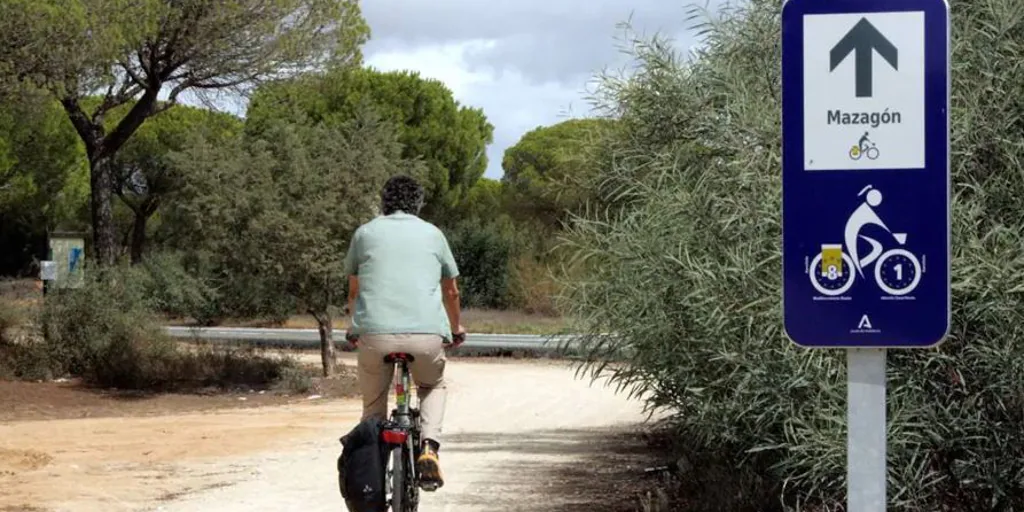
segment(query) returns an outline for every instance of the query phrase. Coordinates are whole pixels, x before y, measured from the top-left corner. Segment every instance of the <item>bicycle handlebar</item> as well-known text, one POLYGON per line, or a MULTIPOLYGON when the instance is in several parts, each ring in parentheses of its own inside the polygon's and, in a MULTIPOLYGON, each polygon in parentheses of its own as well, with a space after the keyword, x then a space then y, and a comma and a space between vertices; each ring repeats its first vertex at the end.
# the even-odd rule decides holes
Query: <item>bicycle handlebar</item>
POLYGON ((452 345, 456 345, 460 344, 464 342, 466 338, 466 333, 462 333, 456 334, 452 333, 452 339, 450 342, 446 342, 443 344, 447 346, 452 345))
MULTIPOLYGON (((451 341, 444 341, 442 345, 447 346, 457 345, 464 342, 466 338, 466 333, 453 334, 453 332, 451 341)), ((348 343, 353 344, 358 341, 359 337, 358 335, 346 332, 345 338, 348 343)))

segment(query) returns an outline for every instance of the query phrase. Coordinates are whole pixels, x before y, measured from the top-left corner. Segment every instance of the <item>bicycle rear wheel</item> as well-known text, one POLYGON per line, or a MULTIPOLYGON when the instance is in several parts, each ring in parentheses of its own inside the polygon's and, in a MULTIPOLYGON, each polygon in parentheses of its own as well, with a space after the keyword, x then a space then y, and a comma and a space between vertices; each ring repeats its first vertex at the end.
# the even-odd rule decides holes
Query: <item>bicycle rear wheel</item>
POLYGON ((391 470, 391 487, 392 491, 391 512, 417 512, 419 493, 415 483, 414 460, 411 444, 407 443, 392 450, 391 470))
POLYGON ((405 445, 392 449, 391 456, 391 512, 405 512, 407 486, 405 466, 406 466, 405 445))
POLYGON ((417 512, 419 500, 419 489, 417 486, 415 468, 415 460, 416 455, 413 449, 413 444, 409 443, 402 447, 406 455, 403 457, 405 478, 404 477, 405 491, 404 495, 405 503, 405 512, 417 512))

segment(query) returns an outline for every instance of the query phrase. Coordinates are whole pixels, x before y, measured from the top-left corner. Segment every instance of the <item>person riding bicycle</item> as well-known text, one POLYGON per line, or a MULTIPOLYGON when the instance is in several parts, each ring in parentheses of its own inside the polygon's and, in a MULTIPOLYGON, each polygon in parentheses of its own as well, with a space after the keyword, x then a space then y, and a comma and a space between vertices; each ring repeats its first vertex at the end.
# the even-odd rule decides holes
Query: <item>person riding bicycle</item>
POLYGON ((860 152, 864 152, 867 148, 867 144, 871 142, 869 138, 868 139, 869 132, 866 131, 863 136, 859 139, 858 146, 860 152))
POLYGON ((889 228, 873 209, 882 203, 883 197, 880 191, 869 185, 861 190, 858 196, 866 194, 864 203, 861 204, 847 220, 844 231, 844 240, 857 272, 863 277, 863 268, 875 260, 881 253, 881 243, 873 238, 859 234, 868 225, 876 225, 891 233, 889 228), (857 245, 858 238, 866 241, 871 245, 872 251, 864 257, 860 257, 857 245))
POLYGON ((418 388, 423 444, 416 466, 422 482, 444 485, 438 457, 447 392, 444 376, 446 360, 444 342, 452 342, 456 347, 465 331, 460 322, 460 296, 456 280, 459 272, 447 239, 436 226, 418 217, 424 198, 424 188, 411 177, 399 175, 388 180, 381 191, 382 214, 356 229, 344 261, 349 284, 348 306, 351 316, 349 338, 358 348, 358 378, 363 398, 363 420, 372 417, 386 420, 388 395, 394 372, 394 365, 385 363, 384 358, 388 353, 401 352, 414 356, 408 368, 418 388))

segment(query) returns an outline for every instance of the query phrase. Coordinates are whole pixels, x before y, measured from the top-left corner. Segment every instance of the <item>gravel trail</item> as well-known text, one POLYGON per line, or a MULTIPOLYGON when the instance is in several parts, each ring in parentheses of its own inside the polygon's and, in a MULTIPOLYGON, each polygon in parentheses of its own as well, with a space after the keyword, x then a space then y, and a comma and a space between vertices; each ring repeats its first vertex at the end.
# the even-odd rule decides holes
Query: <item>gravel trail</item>
MULTIPOLYGON (((441 458, 447 484, 436 493, 422 493, 421 512, 442 512, 571 510, 573 501, 582 498, 571 493, 545 492, 545 488, 561 484, 552 470, 573 465, 591 450, 603 431, 641 422, 644 418, 640 404, 616 393, 612 387, 577 378, 564 362, 534 361, 497 362, 453 361, 448 365, 449 397, 441 458)), ((235 463, 252 471, 233 485, 195 494, 151 509, 166 512, 223 512, 294 511, 321 512, 345 510, 338 493, 334 466, 340 446, 336 439, 352 425, 325 425, 319 436, 310 436, 291 451, 260 455, 235 463)))

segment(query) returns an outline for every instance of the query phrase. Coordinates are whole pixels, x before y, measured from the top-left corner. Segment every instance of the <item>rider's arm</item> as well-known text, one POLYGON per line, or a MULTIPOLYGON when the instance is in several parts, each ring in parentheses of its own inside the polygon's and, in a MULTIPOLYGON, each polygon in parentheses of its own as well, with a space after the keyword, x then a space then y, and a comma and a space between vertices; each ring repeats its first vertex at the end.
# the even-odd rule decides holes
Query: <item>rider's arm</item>
POLYGON ((461 314, 460 293, 456 282, 456 278, 444 278, 441 282, 443 303, 448 317, 451 329, 457 334, 461 332, 461 322, 460 318, 461 314))
POLYGON ((354 316, 355 312, 355 301, 358 295, 359 288, 358 273, 358 261, 359 243, 361 230, 357 229, 350 242, 349 247, 343 262, 344 272, 348 277, 348 293, 347 302, 348 314, 350 318, 354 316))
POLYGON ((348 275, 348 294, 347 301, 348 313, 350 317, 354 316, 355 310, 355 302, 357 298, 359 290, 359 283, 358 276, 354 275, 348 275))
POLYGON ((441 283, 442 299, 452 331, 458 335, 462 332, 461 319, 460 295, 456 280, 459 275, 459 270, 446 237, 438 230, 440 247, 439 254, 442 278, 441 283))

